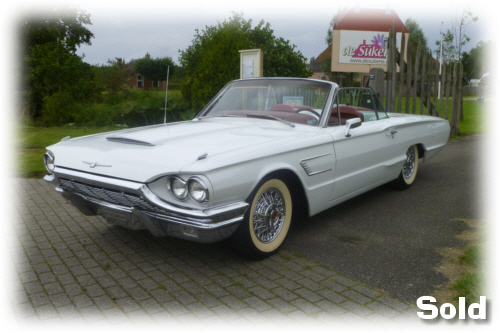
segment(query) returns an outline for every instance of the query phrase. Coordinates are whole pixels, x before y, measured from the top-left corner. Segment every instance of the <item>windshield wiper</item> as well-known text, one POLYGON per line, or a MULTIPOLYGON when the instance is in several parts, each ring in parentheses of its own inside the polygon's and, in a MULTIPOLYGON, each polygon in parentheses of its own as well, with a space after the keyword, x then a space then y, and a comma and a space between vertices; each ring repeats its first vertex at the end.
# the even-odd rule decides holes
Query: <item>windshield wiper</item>
POLYGON ((295 127, 295 124, 292 123, 281 118, 266 114, 262 114, 260 115, 247 115, 247 117, 262 118, 268 118, 276 120, 286 124, 293 128, 295 127))
POLYGON ((225 114, 220 114, 218 115, 203 116, 196 118, 192 119, 194 120, 195 119, 199 120, 203 119, 207 119, 219 117, 246 117, 243 115, 225 114))

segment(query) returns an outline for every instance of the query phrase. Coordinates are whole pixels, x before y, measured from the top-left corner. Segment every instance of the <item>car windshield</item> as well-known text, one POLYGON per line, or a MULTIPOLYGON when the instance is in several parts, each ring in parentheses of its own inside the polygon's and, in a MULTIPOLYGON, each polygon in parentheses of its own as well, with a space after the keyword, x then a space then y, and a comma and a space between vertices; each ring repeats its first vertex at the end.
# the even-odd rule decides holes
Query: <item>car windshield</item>
POLYGON ((311 80, 293 79, 252 79, 232 82, 207 107, 201 115, 203 117, 231 116, 252 117, 285 121, 291 123, 317 126, 324 111, 328 96, 332 88, 331 84, 311 80))

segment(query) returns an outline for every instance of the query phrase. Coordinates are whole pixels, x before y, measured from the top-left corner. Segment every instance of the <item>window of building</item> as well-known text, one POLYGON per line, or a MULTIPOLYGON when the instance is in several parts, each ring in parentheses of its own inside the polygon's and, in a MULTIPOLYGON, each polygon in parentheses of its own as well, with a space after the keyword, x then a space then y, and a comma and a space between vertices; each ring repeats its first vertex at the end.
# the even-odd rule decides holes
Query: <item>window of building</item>
POLYGON ((141 75, 138 75, 137 78, 137 87, 139 88, 143 88, 144 86, 144 81, 141 75))

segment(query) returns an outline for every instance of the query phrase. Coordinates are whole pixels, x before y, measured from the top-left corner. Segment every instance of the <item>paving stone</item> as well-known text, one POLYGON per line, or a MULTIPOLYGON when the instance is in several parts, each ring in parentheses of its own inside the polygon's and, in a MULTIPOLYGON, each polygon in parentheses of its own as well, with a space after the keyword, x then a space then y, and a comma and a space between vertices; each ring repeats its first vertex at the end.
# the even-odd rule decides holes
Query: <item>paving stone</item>
POLYGON ((297 310, 297 307, 295 306, 291 303, 279 297, 277 297, 266 301, 267 303, 271 305, 280 312, 283 313, 291 313, 297 310))
POLYGON ((312 280, 310 280, 307 278, 303 278, 295 281, 298 283, 309 290, 316 292, 325 288, 325 287, 317 283, 312 280))
POLYGON ((348 310, 348 311, 360 316, 366 316, 373 313, 373 310, 370 309, 350 300, 345 301, 339 304, 339 305, 348 310))
POLYGON ((301 288, 294 291, 295 295, 296 294, 301 298, 313 303, 317 302, 323 298, 322 296, 308 289, 304 288, 301 288))
POLYGON ((236 310, 240 310, 245 308, 249 306, 237 298, 233 295, 229 295, 227 296, 221 297, 220 300, 222 303, 227 305, 232 309, 236 310))
POLYGON ((371 301, 371 299, 353 290, 347 290, 343 292, 342 291, 342 295, 349 299, 354 301, 362 305, 367 303, 371 301))
POLYGON ((302 298, 299 298, 291 302, 293 305, 300 309, 305 313, 316 313, 321 311, 321 308, 318 307, 312 303, 302 298))
POLYGON ((271 307, 270 305, 257 297, 253 296, 245 299, 244 298, 244 302, 257 311, 260 312, 270 309, 271 307))
POLYGON ((195 298, 201 302, 201 303, 210 308, 221 305, 223 303, 218 299, 214 297, 214 296, 209 293, 202 293, 204 294, 199 294, 195 295, 195 298))

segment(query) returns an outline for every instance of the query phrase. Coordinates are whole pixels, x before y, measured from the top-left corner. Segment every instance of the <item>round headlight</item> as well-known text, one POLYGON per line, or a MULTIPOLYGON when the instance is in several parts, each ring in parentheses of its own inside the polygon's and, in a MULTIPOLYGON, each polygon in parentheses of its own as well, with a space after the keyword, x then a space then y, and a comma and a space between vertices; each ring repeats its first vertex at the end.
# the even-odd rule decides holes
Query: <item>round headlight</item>
POLYGON ((44 163, 46 168, 49 173, 50 174, 52 174, 54 172, 55 166, 55 159, 53 155, 49 152, 48 152, 44 154, 44 163))
POLYGON ((194 200, 201 203, 208 201, 209 194, 208 189, 204 183, 200 180, 196 178, 191 178, 188 182, 188 189, 190 197, 194 200))
POLYGON ((170 183, 170 189, 173 194, 176 198, 180 200, 184 200, 187 197, 188 193, 187 189, 186 184, 182 179, 174 177, 175 178, 171 178, 170 183))

